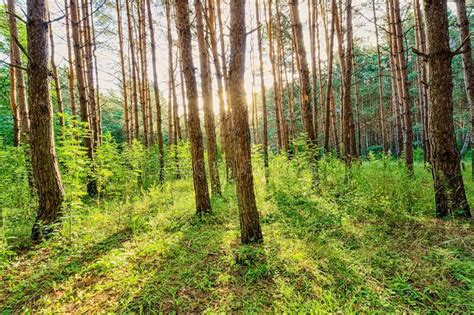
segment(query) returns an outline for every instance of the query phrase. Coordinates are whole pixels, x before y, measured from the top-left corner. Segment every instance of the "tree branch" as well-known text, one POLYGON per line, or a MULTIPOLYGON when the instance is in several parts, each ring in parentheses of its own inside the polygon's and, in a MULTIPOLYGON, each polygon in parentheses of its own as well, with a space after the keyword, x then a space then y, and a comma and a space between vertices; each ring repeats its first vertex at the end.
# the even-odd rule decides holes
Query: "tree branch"
POLYGON ((461 43, 459 47, 453 52, 451 54, 453 57, 459 54, 461 54, 467 51, 463 50, 460 50, 464 47, 468 40, 470 40, 470 34, 464 38, 464 39, 461 43))
POLYGON ((422 57, 425 61, 429 59, 430 57, 429 55, 425 53, 420 51, 413 47, 412 49, 413 53, 414 53, 419 56, 422 57))
POLYGON ((26 71, 28 70, 24 67, 17 65, 9 63, 3 60, 0 60, 0 63, 4 64, 11 67, 17 68, 22 70, 26 71))

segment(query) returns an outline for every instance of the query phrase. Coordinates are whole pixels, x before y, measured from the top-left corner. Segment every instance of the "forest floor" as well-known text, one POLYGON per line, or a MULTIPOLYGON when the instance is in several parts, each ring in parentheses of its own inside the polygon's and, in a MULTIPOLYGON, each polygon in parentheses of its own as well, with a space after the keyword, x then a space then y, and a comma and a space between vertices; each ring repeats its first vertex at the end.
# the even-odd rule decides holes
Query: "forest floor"
MULTIPOLYGON (((472 222, 455 219, 439 220, 434 217, 432 188, 429 173, 417 164, 415 179, 408 179, 399 163, 375 161, 354 167, 349 180, 340 164, 321 167, 319 188, 313 190, 307 175, 294 168, 272 163, 270 182, 266 185, 261 169, 255 173, 257 199, 265 241, 262 245, 240 246, 238 212, 233 185, 225 185, 222 198, 213 198, 213 213, 199 218, 194 213, 194 196, 191 179, 177 180, 165 185, 163 189, 153 188, 126 203, 110 200, 94 201, 78 215, 66 219, 66 224, 56 236, 42 244, 14 249, 16 253, 7 264, 0 266, 0 310, 5 313, 27 311, 35 313, 158 312, 242 311, 249 312, 293 311, 310 312, 413 312, 474 313, 474 235, 472 222)), ((474 184, 467 179, 467 188, 471 204, 474 205, 474 184)))

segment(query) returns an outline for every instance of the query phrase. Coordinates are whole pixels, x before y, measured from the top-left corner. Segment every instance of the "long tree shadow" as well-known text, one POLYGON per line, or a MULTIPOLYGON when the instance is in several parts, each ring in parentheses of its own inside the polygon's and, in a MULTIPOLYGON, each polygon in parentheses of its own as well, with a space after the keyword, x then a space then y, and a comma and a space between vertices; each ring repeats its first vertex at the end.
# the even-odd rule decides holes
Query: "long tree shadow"
MULTIPOLYGON (((265 261, 259 261, 249 266, 242 266, 235 263, 234 255, 236 250, 239 246, 237 229, 238 225, 238 216, 235 200, 220 200, 213 203, 214 212, 201 218, 194 216, 177 219, 180 224, 174 224, 166 229, 167 234, 180 235, 168 247, 165 251, 155 257, 145 265, 139 268, 153 271, 147 275, 147 281, 142 285, 140 290, 123 298, 123 303, 114 310, 120 313, 137 312, 143 313, 202 312, 213 308, 212 306, 221 303, 223 299, 230 298, 224 303, 232 307, 234 299, 240 299, 251 280, 249 274, 255 270, 264 269, 265 261)), ((258 291, 264 283, 254 283, 254 290, 258 291)))
POLYGON ((81 273, 84 267, 113 249, 119 247, 125 242, 131 239, 133 234, 131 229, 125 228, 110 235, 106 238, 78 252, 71 256, 65 254, 63 250, 55 254, 49 261, 60 261, 60 263, 52 265, 48 263, 43 265, 37 269, 33 268, 31 272, 22 278, 20 283, 13 285, 8 281, 9 277, 6 273, 0 280, 1 285, 0 288, 4 293, 0 295, 0 311, 7 312, 15 312, 19 311, 26 306, 33 304, 39 297, 49 294, 58 285, 65 282, 75 275, 81 273))
POLYGON ((284 228, 289 238, 295 238, 304 242, 308 247, 311 257, 326 276, 330 283, 325 289, 336 289, 338 304, 348 303, 353 299, 362 304, 372 305, 383 310, 385 306, 374 301, 385 299, 394 299, 397 305, 409 305, 415 310, 430 308, 434 309, 439 305, 444 305, 453 298, 449 294, 457 294, 461 299, 449 303, 452 310, 465 311, 469 298, 464 298, 468 290, 464 278, 466 272, 462 266, 472 258, 472 233, 467 225, 457 221, 443 221, 423 214, 415 215, 404 212, 385 211, 381 208, 379 213, 366 213, 364 209, 357 209, 348 214, 343 208, 332 211, 323 207, 309 198, 296 199, 279 191, 280 196, 273 197, 278 211, 271 220, 285 222, 284 228), (426 287, 445 288, 434 293, 427 293, 426 287), (433 270, 437 270, 438 277, 433 275, 433 270), (329 264, 319 264, 326 259, 329 264))

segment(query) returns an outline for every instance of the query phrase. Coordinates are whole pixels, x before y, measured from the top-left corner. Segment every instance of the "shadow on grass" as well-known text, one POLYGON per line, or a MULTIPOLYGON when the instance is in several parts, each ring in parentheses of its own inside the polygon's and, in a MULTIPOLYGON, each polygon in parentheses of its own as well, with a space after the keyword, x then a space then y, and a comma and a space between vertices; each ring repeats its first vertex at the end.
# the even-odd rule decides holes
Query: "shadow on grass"
POLYGON ((443 312, 469 312, 469 282, 463 279, 468 272, 466 261, 472 260, 473 254, 472 224, 462 221, 443 221, 420 213, 416 216, 403 212, 381 211, 375 214, 366 213, 363 209, 352 211, 338 218, 342 210, 328 211, 318 208, 318 203, 303 197, 296 199, 280 191, 274 197, 278 211, 276 220, 285 222, 284 228, 290 238, 295 236, 307 245, 313 260, 326 276, 329 284, 323 289, 336 291, 337 304, 341 306, 356 302, 360 306, 393 311, 403 306, 405 310, 417 311, 424 310, 437 310, 443 312), (389 301, 382 304, 378 301, 389 301), (319 263, 325 260, 329 263, 319 263))
MULTIPOLYGON (((233 187, 222 198, 213 202, 213 213, 200 217, 192 215, 185 217, 174 217, 179 224, 175 224, 170 228, 165 228, 167 234, 174 233, 180 237, 174 240, 162 255, 158 255, 141 268, 147 270, 153 270, 139 292, 131 293, 123 298, 123 302, 115 311, 121 313, 166 313, 181 312, 190 313, 201 312, 224 306, 231 310, 243 309, 241 301, 247 296, 253 296, 259 293, 249 293, 249 285, 255 275, 251 274, 265 263, 260 261, 250 266, 236 265, 234 257, 235 252, 242 248, 238 240, 238 216, 234 198, 229 198, 233 192, 233 187)), ((257 282, 253 287, 257 292, 261 287, 257 282)))
POLYGON ((126 228, 112 234, 99 242, 87 247, 71 256, 67 256, 67 251, 62 250, 50 258, 50 262, 59 261, 59 264, 50 265, 49 263, 32 270, 29 274, 23 275, 21 282, 13 286, 9 285, 8 280, 8 275, 4 275, 4 279, 0 279, 2 284, 0 289, 5 291, 4 296, 0 295, 0 311, 7 312, 19 312, 23 308, 34 303, 41 296, 49 294, 57 285, 65 282, 75 275, 80 273, 87 265, 113 249, 121 246, 121 244, 131 239, 133 234, 130 228, 126 228), (64 255, 64 258, 59 257, 64 255))

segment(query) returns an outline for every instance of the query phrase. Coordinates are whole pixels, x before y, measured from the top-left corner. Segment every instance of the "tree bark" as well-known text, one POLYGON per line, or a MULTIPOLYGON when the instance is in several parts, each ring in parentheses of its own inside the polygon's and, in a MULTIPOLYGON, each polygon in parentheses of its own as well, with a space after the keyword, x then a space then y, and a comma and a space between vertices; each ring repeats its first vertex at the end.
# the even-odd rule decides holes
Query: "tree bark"
POLYGON ((17 148, 20 144, 20 115, 17 103, 17 97, 16 76, 14 63, 13 56, 13 44, 10 40, 10 49, 11 63, 9 71, 10 79, 10 104, 12 112, 13 118, 13 145, 17 148))
POLYGON ((432 151, 432 167, 437 215, 443 217, 450 215, 470 217, 471 215, 465 192, 460 165, 460 156, 455 145, 455 139, 453 115, 453 103, 452 94, 453 88, 451 63, 453 55, 449 46, 449 38, 447 8, 447 0, 426 0, 423 4, 425 18, 428 54, 430 113, 429 111, 430 133, 430 139, 432 151))
POLYGON ((289 0, 290 13, 292 26, 294 30, 296 47, 297 54, 299 62, 298 63, 298 68, 301 80, 301 87, 302 99, 301 110, 302 114, 303 128, 312 142, 316 144, 316 139, 313 124, 312 113, 310 103, 310 90, 309 71, 303 37, 303 32, 298 9, 298 0, 289 0))
POLYGON ((31 136, 30 141, 32 158, 33 174, 39 200, 39 205, 32 231, 32 239, 37 240, 43 237, 51 231, 51 224, 57 222, 60 216, 62 203, 64 199, 64 191, 56 157, 55 149, 53 119, 53 111, 50 103, 48 57, 48 42, 47 38, 48 26, 46 19, 47 13, 47 5, 45 0, 27 0, 27 36, 29 61, 28 65, 29 87, 28 92, 31 105, 31 136))
POLYGON ((269 46, 269 56, 271 64, 272 69, 273 83, 273 91, 275 111, 275 120, 277 132, 277 149, 280 150, 283 144, 282 139, 282 135, 281 120, 279 108, 280 99, 278 83, 276 59, 274 49, 273 39, 272 2, 274 0, 268 0, 268 13, 266 17, 267 31, 268 40, 269 46))
POLYGON ((126 5, 129 43, 130 49, 130 53, 132 65, 131 71, 132 75, 132 99, 133 103, 134 125, 134 138, 137 139, 139 138, 139 125, 138 104, 137 69, 135 45, 132 16, 132 9, 130 6, 130 0, 125 0, 126 5))
POLYGON ((68 76, 69 92, 73 122, 74 127, 78 126, 77 125, 77 112, 76 106, 75 83, 75 74, 74 67, 73 54, 71 45, 70 24, 70 20, 69 7, 68 0, 65 0, 64 3, 65 8, 66 40, 67 47, 68 53, 68 76))
MULTIPOLYGON (((424 153, 424 158, 425 162, 430 162, 430 149, 428 135, 428 90, 426 86, 427 78, 426 64, 419 55, 417 56, 418 84, 419 97, 421 120, 422 128, 423 126, 422 134, 424 153)), ((415 45, 419 51, 426 51, 426 41, 424 31, 424 24, 421 17, 421 12, 419 0, 414 0, 415 40, 415 45)))
MULTIPOLYGON (((64 127, 64 108, 62 95, 61 86, 58 73, 58 69, 55 60, 55 53, 54 36, 52 30, 51 24, 49 24, 49 28, 50 52, 50 64, 52 71, 55 87, 56 96, 59 115, 59 124, 61 128, 64 127)), ((48 19, 51 20, 49 10, 48 12, 48 19)))
POLYGON ((241 240, 243 244, 263 242, 263 237, 259 220, 259 214, 257 210, 254 189, 250 149, 250 133, 248 121, 248 113, 244 83, 245 63, 246 41, 245 18, 245 0, 231 0, 231 23, 230 27, 231 49, 231 57, 229 69, 230 98, 233 115, 232 116, 235 135, 236 151, 236 169, 237 181, 236 186, 238 201, 241 232, 241 240))
POLYGON ((356 157, 355 127, 352 109, 351 88, 353 52, 353 45, 352 14, 352 0, 346 0, 346 45, 345 60, 344 89, 343 116, 344 128, 344 150, 346 162, 350 162, 352 158, 356 157))
POLYGON ((218 50, 216 30, 215 5, 213 0, 208 0, 208 6, 207 25, 210 37, 211 51, 216 75, 218 91, 219 111, 220 134, 221 148, 224 155, 227 170, 229 170, 232 164, 231 153, 228 148, 229 137, 230 137, 226 119, 227 114, 226 111, 226 107, 224 95, 224 81, 218 50))
POLYGON ((127 83, 126 76, 125 61, 123 45, 123 34, 121 12, 121 0, 116 0, 116 4, 118 29, 119 49, 121 65, 122 87, 124 112, 125 124, 124 128, 126 139, 127 144, 131 145, 131 137, 130 122, 128 106, 128 102, 127 83))
MULTIPOLYGON (((331 97, 333 81, 333 60, 334 58, 333 56, 334 38, 335 20, 333 17, 331 20, 331 28, 329 36, 327 32, 327 27, 325 27, 328 61, 328 72, 326 92, 326 113, 325 126, 326 124, 325 130, 324 147, 326 152, 330 151, 329 150, 330 127, 331 117, 331 97)), ((334 11, 335 5, 334 0, 332 2, 332 7, 334 11)))
POLYGON ((410 108, 411 104, 409 90, 410 88, 408 78, 407 65, 403 43, 403 38, 402 25, 400 13, 400 7, 399 0, 392 0, 396 37, 398 52, 397 56, 399 64, 399 68, 401 79, 401 93, 403 102, 402 111, 403 109, 404 132, 404 152, 406 165, 409 173, 413 174, 413 136, 411 112, 410 108))
POLYGON ((148 17, 148 21, 151 40, 152 63, 153 75, 153 84, 155 100, 156 114, 156 123, 157 135, 159 158, 159 183, 162 184, 164 183, 164 150, 162 130, 162 118, 161 113, 160 92, 158 83, 157 70, 156 46, 155 39, 155 33, 153 21, 153 14, 151 4, 151 0, 147 0, 148 17))
POLYGON ((96 147, 99 141, 98 124, 98 119, 96 99, 95 97, 96 93, 94 81, 94 65, 92 53, 92 32, 90 19, 91 15, 89 11, 89 0, 82 0, 82 13, 83 13, 81 21, 83 27, 84 35, 83 47, 84 49, 84 67, 85 73, 86 85, 88 89, 88 100, 90 120, 90 128, 92 132, 93 139, 92 144, 94 149, 96 147))
POLYGON ((202 9, 202 4, 200 0, 195 0, 196 26, 199 50, 199 54, 201 74, 201 86, 203 102, 205 128, 207 141, 208 159, 208 163, 211 185, 211 191, 214 196, 218 196, 221 195, 221 191, 219 175, 219 170, 217 152, 217 146, 213 107, 212 85, 207 44, 205 39, 203 18, 202 9))
POLYGON ((185 79, 188 100, 189 118, 188 126, 191 145, 191 150, 193 169, 193 180, 195 193, 196 207, 197 214, 202 214, 211 211, 211 206, 207 184, 204 160, 204 156, 203 143, 200 125, 198 107, 198 97, 196 79, 192 54, 191 35, 191 25, 189 19, 189 11, 188 0, 175 0, 175 7, 177 27, 180 46, 183 62, 183 71, 185 79))
MULTIPOLYGON (((467 97, 468 102, 471 113, 471 151, 474 147, 474 125, 474 70, 472 62, 472 49, 471 40, 466 40, 462 50, 463 51, 462 55, 464 75, 464 81, 467 97)), ((467 16, 466 9, 466 0, 457 0, 456 4, 461 44, 468 37, 470 36, 470 31, 469 20, 467 16)), ((472 178, 474 178, 474 167, 471 174, 472 178)), ((474 164, 474 153, 472 156, 472 161, 474 164)))
POLYGON ((386 136, 385 119, 384 106, 383 87, 382 68, 381 59, 381 55, 379 41, 379 35, 375 5, 376 0, 372 0, 372 7, 374 22, 375 36, 376 40, 377 58, 378 73, 379 101, 379 120, 381 132, 383 153, 385 154, 387 151, 387 143, 386 136))
POLYGON ((14 84, 12 84, 12 90, 16 88, 16 99, 15 104, 17 105, 18 115, 18 121, 17 125, 18 132, 13 134, 17 134, 18 143, 22 142, 26 143, 30 142, 28 140, 30 127, 29 110, 27 102, 23 74, 21 67, 22 64, 21 59, 21 52, 20 52, 18 31, 15 14, 15 0, 7 0, 8 18, 8 25, 10 33, 11 56, 11 64, 14 65, 14 71, 15 77, 14 84))
POLYGON ((268 168, 269 164, 268 157, 268 120, 267 115, 266 92, 264 72, 263 57, 262 32, 260 19, 260 15, 259 4, 260 0, 255 0, 255 5, 257 24, 257 37, 259 56, 259 64, 260 80, 262 109, 263 129, 262 139, 263 149, 263 156, 264 162, 265 174, 268 175, 268 168))

